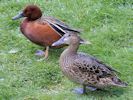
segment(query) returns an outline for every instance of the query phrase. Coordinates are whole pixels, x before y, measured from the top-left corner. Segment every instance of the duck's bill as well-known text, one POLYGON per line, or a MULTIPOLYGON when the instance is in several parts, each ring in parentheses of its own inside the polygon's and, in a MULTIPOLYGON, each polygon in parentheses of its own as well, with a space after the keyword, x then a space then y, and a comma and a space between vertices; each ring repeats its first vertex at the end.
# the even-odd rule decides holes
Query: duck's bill
POLYGON ((12 20, 16 20, 20 18, 24 17, 23 12, 20 12, 20 13, 12 18, 12 20))
MULTIPOLYGON (((65 45, 66 43, 65 42, 65 38, 63 36, 62 38, 52 44, 52 46, 54 46, 65 45)), ((91 44, 91 42, 90 41, 86 41, 82 39, 80 39, 80 44, 91 44)))
POLYGON ((62 38, 52 44, 52 46, 58 46, 66 43, 64 43, 64 38, 62 36, 62 38))

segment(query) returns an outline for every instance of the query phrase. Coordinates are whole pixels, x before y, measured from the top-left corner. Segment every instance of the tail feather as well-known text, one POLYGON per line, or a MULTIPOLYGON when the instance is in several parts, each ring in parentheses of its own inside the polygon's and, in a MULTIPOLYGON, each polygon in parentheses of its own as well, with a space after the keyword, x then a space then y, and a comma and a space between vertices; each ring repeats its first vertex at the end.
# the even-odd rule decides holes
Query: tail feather
POLYGON ((117 77, 113 77, 112 80, 115 86, 123 87, 127 87, 129 85, 127 83, 122 81, 118 78, 117 77))

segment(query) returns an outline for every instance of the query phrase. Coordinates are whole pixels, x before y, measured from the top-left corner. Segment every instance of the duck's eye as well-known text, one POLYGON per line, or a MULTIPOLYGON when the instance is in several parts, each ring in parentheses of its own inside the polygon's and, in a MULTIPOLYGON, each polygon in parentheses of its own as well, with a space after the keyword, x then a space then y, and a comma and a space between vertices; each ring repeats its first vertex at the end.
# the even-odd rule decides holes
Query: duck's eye
POLYGON ((69 33, 68 37, 71 36, 69 33))

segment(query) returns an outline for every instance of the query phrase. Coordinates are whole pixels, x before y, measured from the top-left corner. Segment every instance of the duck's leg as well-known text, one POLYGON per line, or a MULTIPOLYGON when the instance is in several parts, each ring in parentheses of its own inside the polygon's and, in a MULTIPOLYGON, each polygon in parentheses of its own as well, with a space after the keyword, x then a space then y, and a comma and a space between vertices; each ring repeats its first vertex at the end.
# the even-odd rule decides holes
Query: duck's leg
POLYGON ((83 85, 83 94, 86 94, 86 85, 83 85))
POLYGON ((40 56, 44 56, 46 60, 46 58, 48 58, 49 46, 46 46, 46 50, 45 51, 39 50, 36 51, 35 55, 40 56))
POLYGON ((75 93, 80 94, 86 94, 86 86, 84 85, 83 84, 83 88, 76 88, 72 91, 75 93))
POLYGON ((49 51, 49 46, 46 46, 45 55, 45 59, 49 58, 48 57, 49 51))
POLYGON ((93 91, 97 90, 97 88, 90 86, 85 87, 91 91, 93 91))

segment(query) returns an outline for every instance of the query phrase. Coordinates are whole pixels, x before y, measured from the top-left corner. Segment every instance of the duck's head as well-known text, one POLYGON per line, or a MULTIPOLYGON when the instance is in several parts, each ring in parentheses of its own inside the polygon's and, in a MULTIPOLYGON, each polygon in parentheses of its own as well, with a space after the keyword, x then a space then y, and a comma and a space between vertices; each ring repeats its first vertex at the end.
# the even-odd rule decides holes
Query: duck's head
POLYGON ((41 17, 42 15, 42 13, 39 7, 35 5, 29 5, 25 7, 19 14, 12 18, 14 20, 24 17, 27 17, 29 21, 30 20, 35 20, 41 17))
POLYGON ((84 41, 86 40, 81 39, 79 35, 75 33, 68 33, 66 34, 61 38, 57 41, 52 44, 52 46, 57 46, 65 44, 69 45, 73 45, 86 44, 92 44, 88 41, 84 41))

